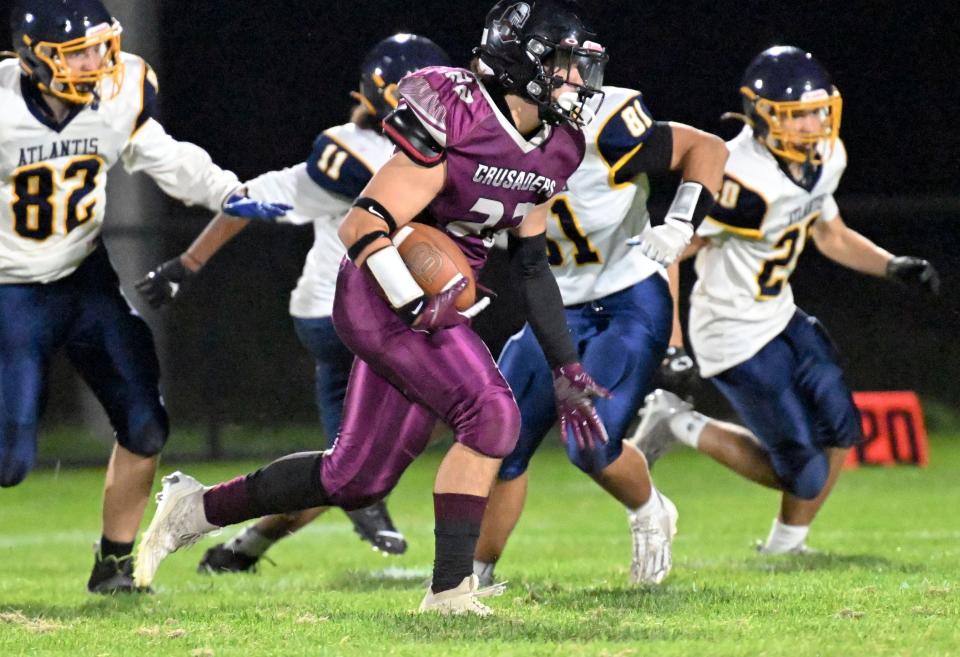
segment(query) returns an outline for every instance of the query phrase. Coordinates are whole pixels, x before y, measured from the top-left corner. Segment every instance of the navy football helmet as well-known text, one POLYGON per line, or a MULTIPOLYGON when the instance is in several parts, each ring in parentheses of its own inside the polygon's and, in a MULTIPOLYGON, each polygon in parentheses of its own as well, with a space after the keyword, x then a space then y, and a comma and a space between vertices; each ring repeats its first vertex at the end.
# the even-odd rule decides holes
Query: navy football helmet
POLYGON ((11 16, 11 32, 22 69, 41 91, 49 93, 65 101, 76 104, 89 104, 99 97, 102 80, 112 79, 111 97, 118 93, 122 82, 123 66, 120 55, 120 25, 99 0, 17 0, 11 16), (69 61, 85 54, 95 54, 97 65, 81 71, 73 70, 69 61))
POLYGON ((592 40, 596 35, 580 18, 578 4, 572 0, 531 0, 527 2, 501 0, 488 13, 480 46, 473 51, 479 58, 480 73, 493 75, 503 88, 539 105, 541 119, 554 124, 564 120, 577 124, 588 123, 591 114, 585 110, 587 100, 601 93, 604 69, 609 57, 600 45, 592 40), (566 83, 577 91, 554 100, 553 92, 566 83))
POLYGON ((380 42, 368 52, 361 67, 360 91, 350 93, 378 122, 397 107, 398 101, 394 94, 398 82, 408 74, 420 69, 431 66, 450 66, 450 60, 446 52, 428 38, 413 34, 398 33, 380 42))
POLYGON ((810 53, 791 46, 774 46, 760 53, 750 64, 745 72, 740 91, 743 97, 744 111, 753 126, 755 136, 776 156, 789 161, 819 165, 831 153, 839 133, 842 108, 842 99, 829 74, 810 53))

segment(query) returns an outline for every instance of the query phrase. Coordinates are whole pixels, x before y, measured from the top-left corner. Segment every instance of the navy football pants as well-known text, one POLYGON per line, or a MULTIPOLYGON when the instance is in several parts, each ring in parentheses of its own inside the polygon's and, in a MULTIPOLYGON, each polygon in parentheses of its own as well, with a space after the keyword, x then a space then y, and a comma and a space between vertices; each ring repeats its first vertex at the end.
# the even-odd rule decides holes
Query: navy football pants
POLYGON ((316 403, 323 428, 327 438, 328 447, 332 447, 342 420, 345 395, 354 356, 336 334, 331 317, 304 318, 293 317, 294 327, 299 340, 315 359, 315 391, 316 403))
POLYGON ((797 497, 811 500, 817 496, 827 481, 830 466, 824 450, 828 447, 844 448, 853 446, 862 439, 860 417, 838 363, 836 350, 826 331, 815 318, 807 315, 798 309, 785 330, 750 359, 710 378, 731 403, 744 423, 760 440, 769 453, 775 470, 786 490, 797 497))
MULTIPOLYGON (((624 436, 649 390, 654 375, 663 359, 672 328, 672 299, 666 281, 657 273, 631 287, 592 302, 566 307, 567 322, 585 370, 600 384, 613 393, 612 399, 594 399, 597 411, 607 430, 609 441, 605 447, 594 452, 580 451, 571 439, 566 446, 569 459, 578 467, 589 474, 601 471, 620 456, 624 436)), ((528 324, 506 344, 498 364, 515 395, 521 414, 521 428, 517 446, 503 461, 499 474, 500 480, 512 480, 525 472, 532 456, 557 419, 551 372, 541 348, 528 324)))
POLYGON ((169 426, 158 385, 159 366, 150 329, 128 304, 121 294, 118 280, 102 243, 73 274, 50 284, 0 284, 0 486, 14 486, 25 478, 35 464, 38 423, 45 403, 49 359, 58 348, 65 347, 69 359, 104 407, 114 429, 117 442, 126 449, 141 456, 153 456, 160 452, 168 438, 169 426))

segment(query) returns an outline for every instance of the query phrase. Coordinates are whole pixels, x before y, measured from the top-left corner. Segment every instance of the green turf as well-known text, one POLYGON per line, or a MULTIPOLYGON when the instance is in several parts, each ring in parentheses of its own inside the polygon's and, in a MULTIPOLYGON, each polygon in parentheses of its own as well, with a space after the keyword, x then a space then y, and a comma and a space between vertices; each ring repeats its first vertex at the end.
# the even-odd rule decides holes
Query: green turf
MULTIPOLYGON (((675 570, 663 586, 649 591, 626 584, 630 548, 623 511, 568 465, 559 450, 546 450, 535 459, 529 507, 497 573, 510 582, 506 595, 491 602, 499 614, 493 619, 424 617, 413 614, 432 558, 431 478, 440 455, 433 451, 414 465, 390 500, 394 516, 412 543, 408 555, 387 559, 364 548, 337 511, 275 548, 260 575, 207 577, 193 573, 202 548, 172 556, 159 571, 155 596, 109 599, 88 596, 83 589, 99 524, 100 470, 37 471, 22 486, 0 492, 0 655, 180 656, 345 655, 503 655, 810 656, 958 655, 960 646, 960 436, 932 440, 930 468, 863 469, 845 474, 814 528, 810 543, 826 552, 816 557, 760 558, 750 550, 751 542, 765 534, 775 511, 776 495, 741 481, 694 452, 669 455, 656 468, 658 483, 680 508, 680 533, 675 545, 675 570)), ((184 466, 206 482, 234 475, 253 464, 184 466)))

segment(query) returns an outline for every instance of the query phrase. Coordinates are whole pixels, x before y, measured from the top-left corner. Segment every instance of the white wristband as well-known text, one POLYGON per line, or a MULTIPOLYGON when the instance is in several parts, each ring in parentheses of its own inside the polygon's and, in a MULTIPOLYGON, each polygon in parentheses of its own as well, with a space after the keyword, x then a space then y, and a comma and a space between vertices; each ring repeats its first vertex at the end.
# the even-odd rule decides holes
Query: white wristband
POLYGON ((424 291, 416 282, 403 261, 396 247, 390 245, 375 252, 367 257, 365 262, 374 277, 386 294, 391 305, 395 308, 400 308, 405 305, 424 295, 424 291))
POLYGON ((672 218, 692 223, 694 215, 700 196, 703 192, 703 185, 696 182, 683 182, 678 187, 673 200, 666 214, 666 218, 672 218))

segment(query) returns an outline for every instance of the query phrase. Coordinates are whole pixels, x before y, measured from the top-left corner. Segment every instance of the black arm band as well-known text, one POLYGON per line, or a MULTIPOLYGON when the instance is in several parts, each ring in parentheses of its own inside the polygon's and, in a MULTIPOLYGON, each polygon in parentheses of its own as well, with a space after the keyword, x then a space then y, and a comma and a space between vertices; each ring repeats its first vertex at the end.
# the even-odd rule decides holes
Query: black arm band
POLYGON ((519 283, 522 298, 526 308, 527 319, 552 369, 578 360, 577 353, 569 333, 562 299, 556 280, 551 271, 547 259, 547 246, 545 233, 536 236, 511 240, 509 250, 511 268, 519 283))
POLYGON ((631 181, 642 173, 662 173, 670 170, 673 154, 673 134, 671 126, 665 122, 655 122, 648 131, 641 148, 635 152, 633 156, 616 171, 613 181, 618 184, 631 181))
POLYGON ((384 206, 374 199, 369 197, 357 197, 351 206, 362 209, 375 216, 383 220, 387 226, 387 233, 391 234, 397 230, 396 222, 392 215, 384 206))
POLYGON ((347 250, 347 254, 351 261, 355 261, 362 251, 373 242, 382 237, 389 238, 389 235, 385 232, 381 230, 379 231, 373 231, 361 237, 347 250))

